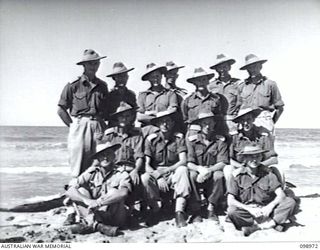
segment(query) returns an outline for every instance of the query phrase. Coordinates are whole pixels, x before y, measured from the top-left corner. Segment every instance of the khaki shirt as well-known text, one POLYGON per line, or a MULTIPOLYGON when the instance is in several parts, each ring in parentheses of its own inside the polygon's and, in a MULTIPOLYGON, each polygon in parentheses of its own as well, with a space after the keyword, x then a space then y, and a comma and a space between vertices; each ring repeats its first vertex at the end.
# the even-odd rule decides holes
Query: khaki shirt
POLYGON ((194 92, 189 96, 182 102, 182 110, 183 118, 185 122, 191 122, 197 119, 199 112, 211 112, 215 114, 222 114, 221 111, 221 104, 220 97, 216 94, 209 93, 205 98, 200 97, 198 93, 194 92))
POLYGON ((221 110, 222 114, 227 115, 236 115, 239 109, 241 104, 240 101, 239 79, 232 78, 227 82, 223 82, 218 79, 216 79, 208 84, 208 89, 211 93, 215 93, 220 95, 221 101, 221 110))
POLYGON ((105 142, 110 141, 113 145, 118 143, 122 146, 115 152, 116 156, 115 165, 126 165, 130 166, 134 168, 135 167, 135 163, 138 158, 144 158, 143 147, 143 138, 141 130, 137 128, 133 128, 126 134, 119 134, 117 127, 113 127, 115 128, 108 129, 105 133, 103 140, 105 142))
POLYGON ((177 108, 178 106, 178 98, 176 93, 172 91, 168 90, 163 87, 162 91, 158 92, 152 91, 150 89, 146 91, 139 93, 138 98, 138 112, 143 113, 147 111, 156 111, 158 112, 167 110, 169 107, 172 108, 177 108))
POLYGON ((236 177, 232 176, 230 182, 230 188, 227 193, 234 195, 237 200, 245 204, 253 204, 266 205, 272 201, 276 197, 275 190, 282 186, 275 174, 269 171, 262 169, 259 171, 258 176, 253 177, 249 175, 245 167, 240 171, 236 177))
POLYGON ((208 146, 204 141, 204 135, 201 133, 199 133, 194 135, 190 135, 186 141, 188 150, 187 161, 202 166, 211 166, 217 163, 222 162, 228 165, 229 161, 228 150, 228 146, 224 137, 220 136, 213 137, 208 146))
POLYGON ((145 142, 145 155, 151 157, 151 165, 155 167, 160 166, 171 166, 179 161, 179 154, 187 151, 184 137, 182 133, 175 133, 169 141, 165 141, 162 133, 158 132, 148 136, 145 142))
POLYGON ((263 154, 264 156, 263 160, 267 159, 274 156, 278 156, 274 149, 274 137, 267 129, 253 125, 252 132, 252 136, 253 137, 249 138, 245 136, 240 132, 232 136, 232 142, 229 149, 230 155, 230 157, 240 162, 242 161, 241 156, 237 155, 244 147, 253 143, 257 144, 261 146, 263 150, 267 150, 269 151, 263 154))
POLYGON ((87 115, 100 116, 105 119, 108 117, 107 105, 106 104, 108 92, 108 88, 106 83, 98 78, 93 79, 94 87, 91 86, 88 79, 84 74, 75 81, 66 85, 63 90, 59 101, 58 105, 70 111, 71 116, 87 115))
POLYGON ((274 109, 277 107, 284 106, 280 92, 275 81, 270 80, 265 77, 261 77, 263 78, 257 83, 252 83, 249 78, 242 84, 240 88, 241 92, 241 108, 248 108, 267 107, 270 109, 274 109))
POLYGON ((78 177, 77 180, 76 188, 82 187, 89 191, 92 199, 97 199, 106 194, 107 194, 108 190, 115 188, 117 189, 126 188, 131 191, 130 177, 128 173, 124 171, 120 172, 121 171, 114 170, 110 172, 106 172, 106 170, 102 167, 100 167, 99 163, 96 162, 78 177))

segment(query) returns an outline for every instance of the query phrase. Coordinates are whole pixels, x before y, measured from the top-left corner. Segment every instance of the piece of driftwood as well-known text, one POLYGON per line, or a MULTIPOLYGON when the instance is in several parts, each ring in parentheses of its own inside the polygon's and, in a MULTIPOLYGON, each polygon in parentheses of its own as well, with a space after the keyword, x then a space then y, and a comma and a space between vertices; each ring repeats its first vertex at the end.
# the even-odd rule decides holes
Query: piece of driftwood
POLYGON ((64 206, 63 201, 66 197, 63 195, 60 196, 60 197, 49 200, 42 201, 31 203, 19 205, 12 208, 0 208, 0 212, 43 212, 59 207, 64 206))

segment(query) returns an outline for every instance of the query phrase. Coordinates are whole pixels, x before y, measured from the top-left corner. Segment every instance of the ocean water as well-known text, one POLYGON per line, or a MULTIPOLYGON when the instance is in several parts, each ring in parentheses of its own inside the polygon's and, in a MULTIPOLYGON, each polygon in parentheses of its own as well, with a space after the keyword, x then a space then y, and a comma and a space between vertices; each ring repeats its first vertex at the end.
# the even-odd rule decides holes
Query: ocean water
MULTIPOLYGON (((63 187, 70 179, 68 163, 67 140, 68 129, 65 127, 35 127, 13 126, 0 126, 0 207, 9 207, 31 201, 64 192, 63 187)), ((275 147, 279 157, 279 166, 284 170, 287 180, 299 186, 315 187, 320 189, 320 129, 277 129, 275 147)))

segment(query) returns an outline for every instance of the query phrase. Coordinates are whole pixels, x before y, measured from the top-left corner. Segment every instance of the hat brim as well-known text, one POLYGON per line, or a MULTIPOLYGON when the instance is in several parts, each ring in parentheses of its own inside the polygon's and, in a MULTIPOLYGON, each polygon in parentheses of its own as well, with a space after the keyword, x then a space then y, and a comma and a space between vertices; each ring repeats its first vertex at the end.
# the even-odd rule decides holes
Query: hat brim
POLYGON ((239 115, 241 116, 236 116, 232 121, 236 123, 239 123, 239 120, 244 116, 248 114, 252 113, 252 114, 254 117, 255 119, 262 111, 263 110, 259 108, 255 108, 257 109, 254 109, 246 113, 239 115))
POLYGON ((116 151, 117 150, 121 147, 121 144, 115 144, 113 145, 108 147, 98 152, 94 153, 92 157, 96 157, 101 154, 108 150, 116 151))
POLYGON ((233 59, 226 59, 228 60, 224 60, 222 61, 217 63, 210 67, 210 69, 214 69, 219 65, 223 64, 224 63, 228 63, 229 65, 233 65, 236 61, 233 59))
POLYGON ((209 79, 209 80, 213 78, 215 74, 213 73, 209 73, 211 74, 198 75, 200 76, 192 77, 187 79, 187 82, 194 84, 196 84, 194 81, 199 78, 207 76, 209 79))
POLYGON ((103 56, 93 59, 87 60, 83 60, 79 62, 76 63, 76 65, 82 65, 86 62, 95 61, 100 60, 107 57, 108 56, 103 56))
POLYGON ((112 77, 116 75, 118 75, 124 73, 130 72, 131 71, 135 69, 133 68, 132 68, 122 71, 110 74, 105 77, 112 77))
POLYGON ((239 69, 242 70, 246 70, 248 66, 258 63, 261 64, 263 64, 268 61, 264 59, 265 60, 259 60, 246 64, 239 69))
POLYGON ((162 74, 166 74, 165 73, 167 70, 165 66, 160 66, 156 68, 155 68, 150 71, 149 71, 142 76, 141 79, 144 81, 148 80, 149 76, 149 74, 157 70, 160 70, 162 74))
POLYGON ((166 117, 170 117, 173 118, 173 116, 177 113, 175 112, 171 112, 173 113, 166 114, 162 116, 158 117, 151 118, 150 121, 151 124, 154 125, 160 120, 166 117))
POLYGON ((120 115, 126 112, 130 112, 135 111, 139 108, 135 107, 132 107, 132 108, 125 110, 117 112, 112 113, 110 116, 111 117, 115 117, 120 115))
POLYGON ((203 120, 208 119, 217 119, 218 116, 216 115, 212 115, 208 116, 200 118, 195 119, 192 121, 188 121, 188 124, 191 124, 198 123, 203 120))
POLYGON ((170 68, 169 70, 168 67, 166 71, 168 71, 166 72, 171 71, 176 69, 180 69, 186 67, 184 66, 177 66, 179 67, 170 68))

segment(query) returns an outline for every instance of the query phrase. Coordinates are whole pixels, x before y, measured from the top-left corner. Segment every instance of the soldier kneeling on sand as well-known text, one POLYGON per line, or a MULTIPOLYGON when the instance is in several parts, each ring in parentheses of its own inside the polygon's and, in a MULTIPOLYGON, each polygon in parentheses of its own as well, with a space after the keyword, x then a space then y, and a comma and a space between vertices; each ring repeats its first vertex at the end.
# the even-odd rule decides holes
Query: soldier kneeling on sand
POLYGON ((120 148, 120 144, 112 144, 109 142, 97 145, 96 153, 93 155, 94 161, 91 167, 90 167, 76 179, 75 183, 70 186, 66 193, 66 195, 70 198, 78 216, 79 223, 71 226, 71 232, 75 233, 84 234, 97 231, 109 236, 115 236, 119 234, 119 227, 124 226, 127 218, 127 212, 124 203, 131 189, 130 178, 129 174, 125 171, 121 172, 116 169, 114 164, 115 158, 115 151, 120 148))
POLYGON ((260 163, 266 150, 263 150, 262 147, 256 144, 246 145, 238 155, 242 155, 242 163, 245 165, 237 170, 231 177, 228 189, 228 216, 234 225, 238 230, 242 229, 244 236, 248 236, 256 230, 273 228, 279 231, 283 231, 284 227, 284 224, 293 213, 295 208, 295 200, 286 196, 276 175, 264 168, 260 163))

